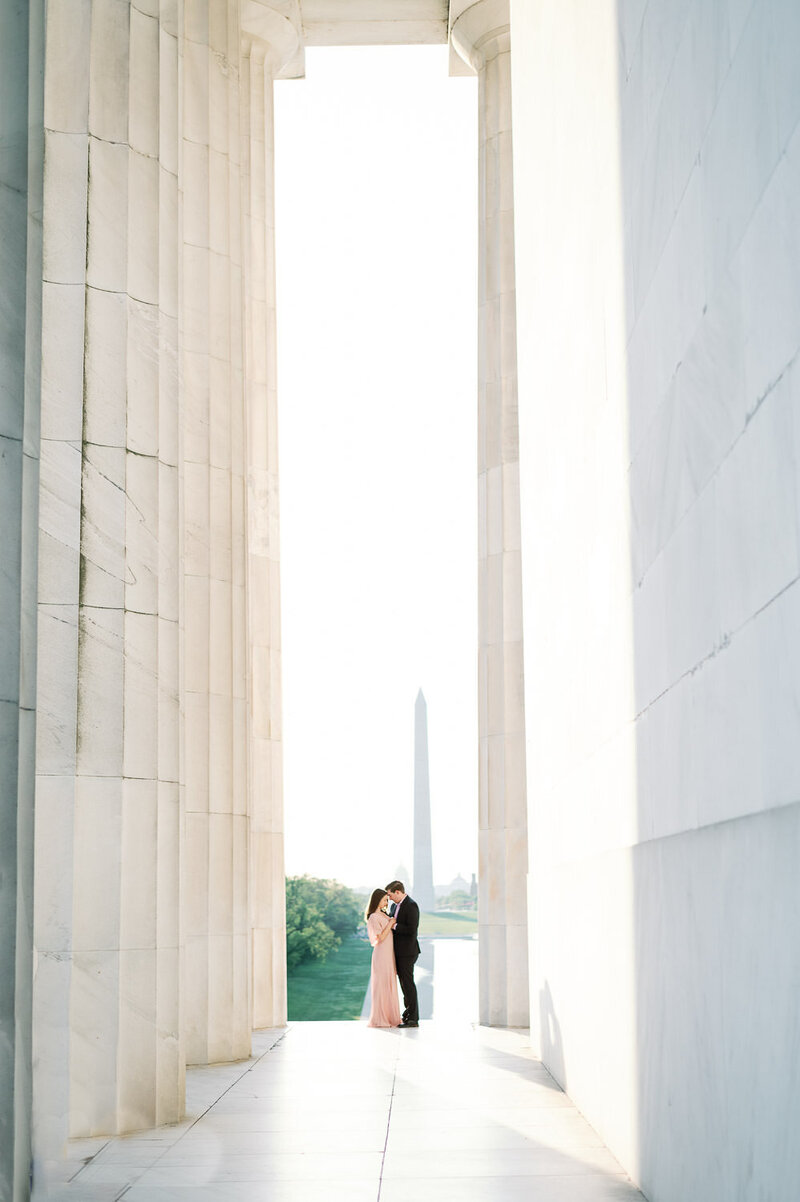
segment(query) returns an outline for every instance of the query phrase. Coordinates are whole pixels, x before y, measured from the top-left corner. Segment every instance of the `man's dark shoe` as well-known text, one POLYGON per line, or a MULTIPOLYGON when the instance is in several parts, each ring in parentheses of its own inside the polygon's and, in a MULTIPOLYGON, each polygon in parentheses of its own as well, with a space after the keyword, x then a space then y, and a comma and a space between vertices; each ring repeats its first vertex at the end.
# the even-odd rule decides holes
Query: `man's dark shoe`
POLYGON ((420 1023, 412 1021, 402 1021, 400 1025, 401 1028, 418 1028, 420 1023))

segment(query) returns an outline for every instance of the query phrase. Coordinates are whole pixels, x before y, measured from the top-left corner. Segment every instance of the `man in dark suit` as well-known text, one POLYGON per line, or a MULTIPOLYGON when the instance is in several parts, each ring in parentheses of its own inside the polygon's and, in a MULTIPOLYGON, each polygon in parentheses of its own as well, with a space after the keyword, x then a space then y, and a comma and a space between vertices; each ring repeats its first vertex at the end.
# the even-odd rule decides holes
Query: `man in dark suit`
POLYGON ((395 904, 392 917, 396 920, 393 935, 396 969, 403 995, 404 1006, 401 1027, 419 1027, 419 1012, 416 986, 414 980, 414 965, 420 954, 420 947, 417 939, 420 914, 418 904, 406 894, 403 882, 395 880, 386 885, 386 892, 395 904))

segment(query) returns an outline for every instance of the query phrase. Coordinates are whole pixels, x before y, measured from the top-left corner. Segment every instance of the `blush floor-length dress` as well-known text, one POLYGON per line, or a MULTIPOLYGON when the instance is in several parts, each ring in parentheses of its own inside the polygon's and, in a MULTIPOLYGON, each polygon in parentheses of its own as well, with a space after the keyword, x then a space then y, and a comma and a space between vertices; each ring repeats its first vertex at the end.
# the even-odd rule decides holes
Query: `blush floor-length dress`
POLYGON ((371 991, 371 1011, 368 1023, 369 1027, 391 1028, 399 1026, 401 1020, 398 996, 396 970, 393 942, 393 935, 388 935, 378 943, 378 937, 383 930, 391 924, 391 920, 379 911, 375 911, 367 921, 368 936, 373 948, 370 985, 371 991))

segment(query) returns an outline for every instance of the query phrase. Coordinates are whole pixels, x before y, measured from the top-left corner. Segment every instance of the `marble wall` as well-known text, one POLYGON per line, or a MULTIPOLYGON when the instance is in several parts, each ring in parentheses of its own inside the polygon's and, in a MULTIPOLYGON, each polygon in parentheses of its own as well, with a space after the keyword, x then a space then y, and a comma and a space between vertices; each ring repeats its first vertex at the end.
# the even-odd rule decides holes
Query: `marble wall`
POLYGON ((531 1021, 547 1064, 653 1202, 720 1201, 792 1197, 800 1166, 794 1131, 800 1111, 792 1054, 797 1036, 800 804, 797 722, 800 705, 800 524, 798 501, 800 288, 797 210, 800 203, 800 9, 782 0, 726 3, 511 0, 523 564, 530 837, 531 1021))
POLYGON ((41 72, 43 56, 42 3, 0 7, 0 282, 0 496, 0 806, 0 1197, 15 1201, 27 1197, 30 1166, 31 1070, 31 1014, 35 728, 36 599, 38 440, 40 392, 39 331, 41 308, 41 72))

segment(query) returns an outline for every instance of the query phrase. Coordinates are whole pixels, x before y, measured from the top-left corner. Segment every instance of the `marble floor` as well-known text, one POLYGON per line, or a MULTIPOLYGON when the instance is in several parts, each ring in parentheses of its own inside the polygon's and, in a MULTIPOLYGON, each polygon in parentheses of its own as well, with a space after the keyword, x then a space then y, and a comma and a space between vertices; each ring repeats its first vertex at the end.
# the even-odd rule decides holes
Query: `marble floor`
POLYGON ((623 1170, 530 1050, 525 1033, 477 1027, 462 1019, 424 1021, 418 1030, 372 1031, 364 1022, 296 1023, 283 1030, 255 1033, 253 1057, 245 1063, 189 1070, 187 1082, 187 1119, 180 1125, 110 1140, 76 1141, 71 1148, 70 1180, 42 1195, 65 1202, 294 1202, 530 1202, 643 1202, 623 1170))

